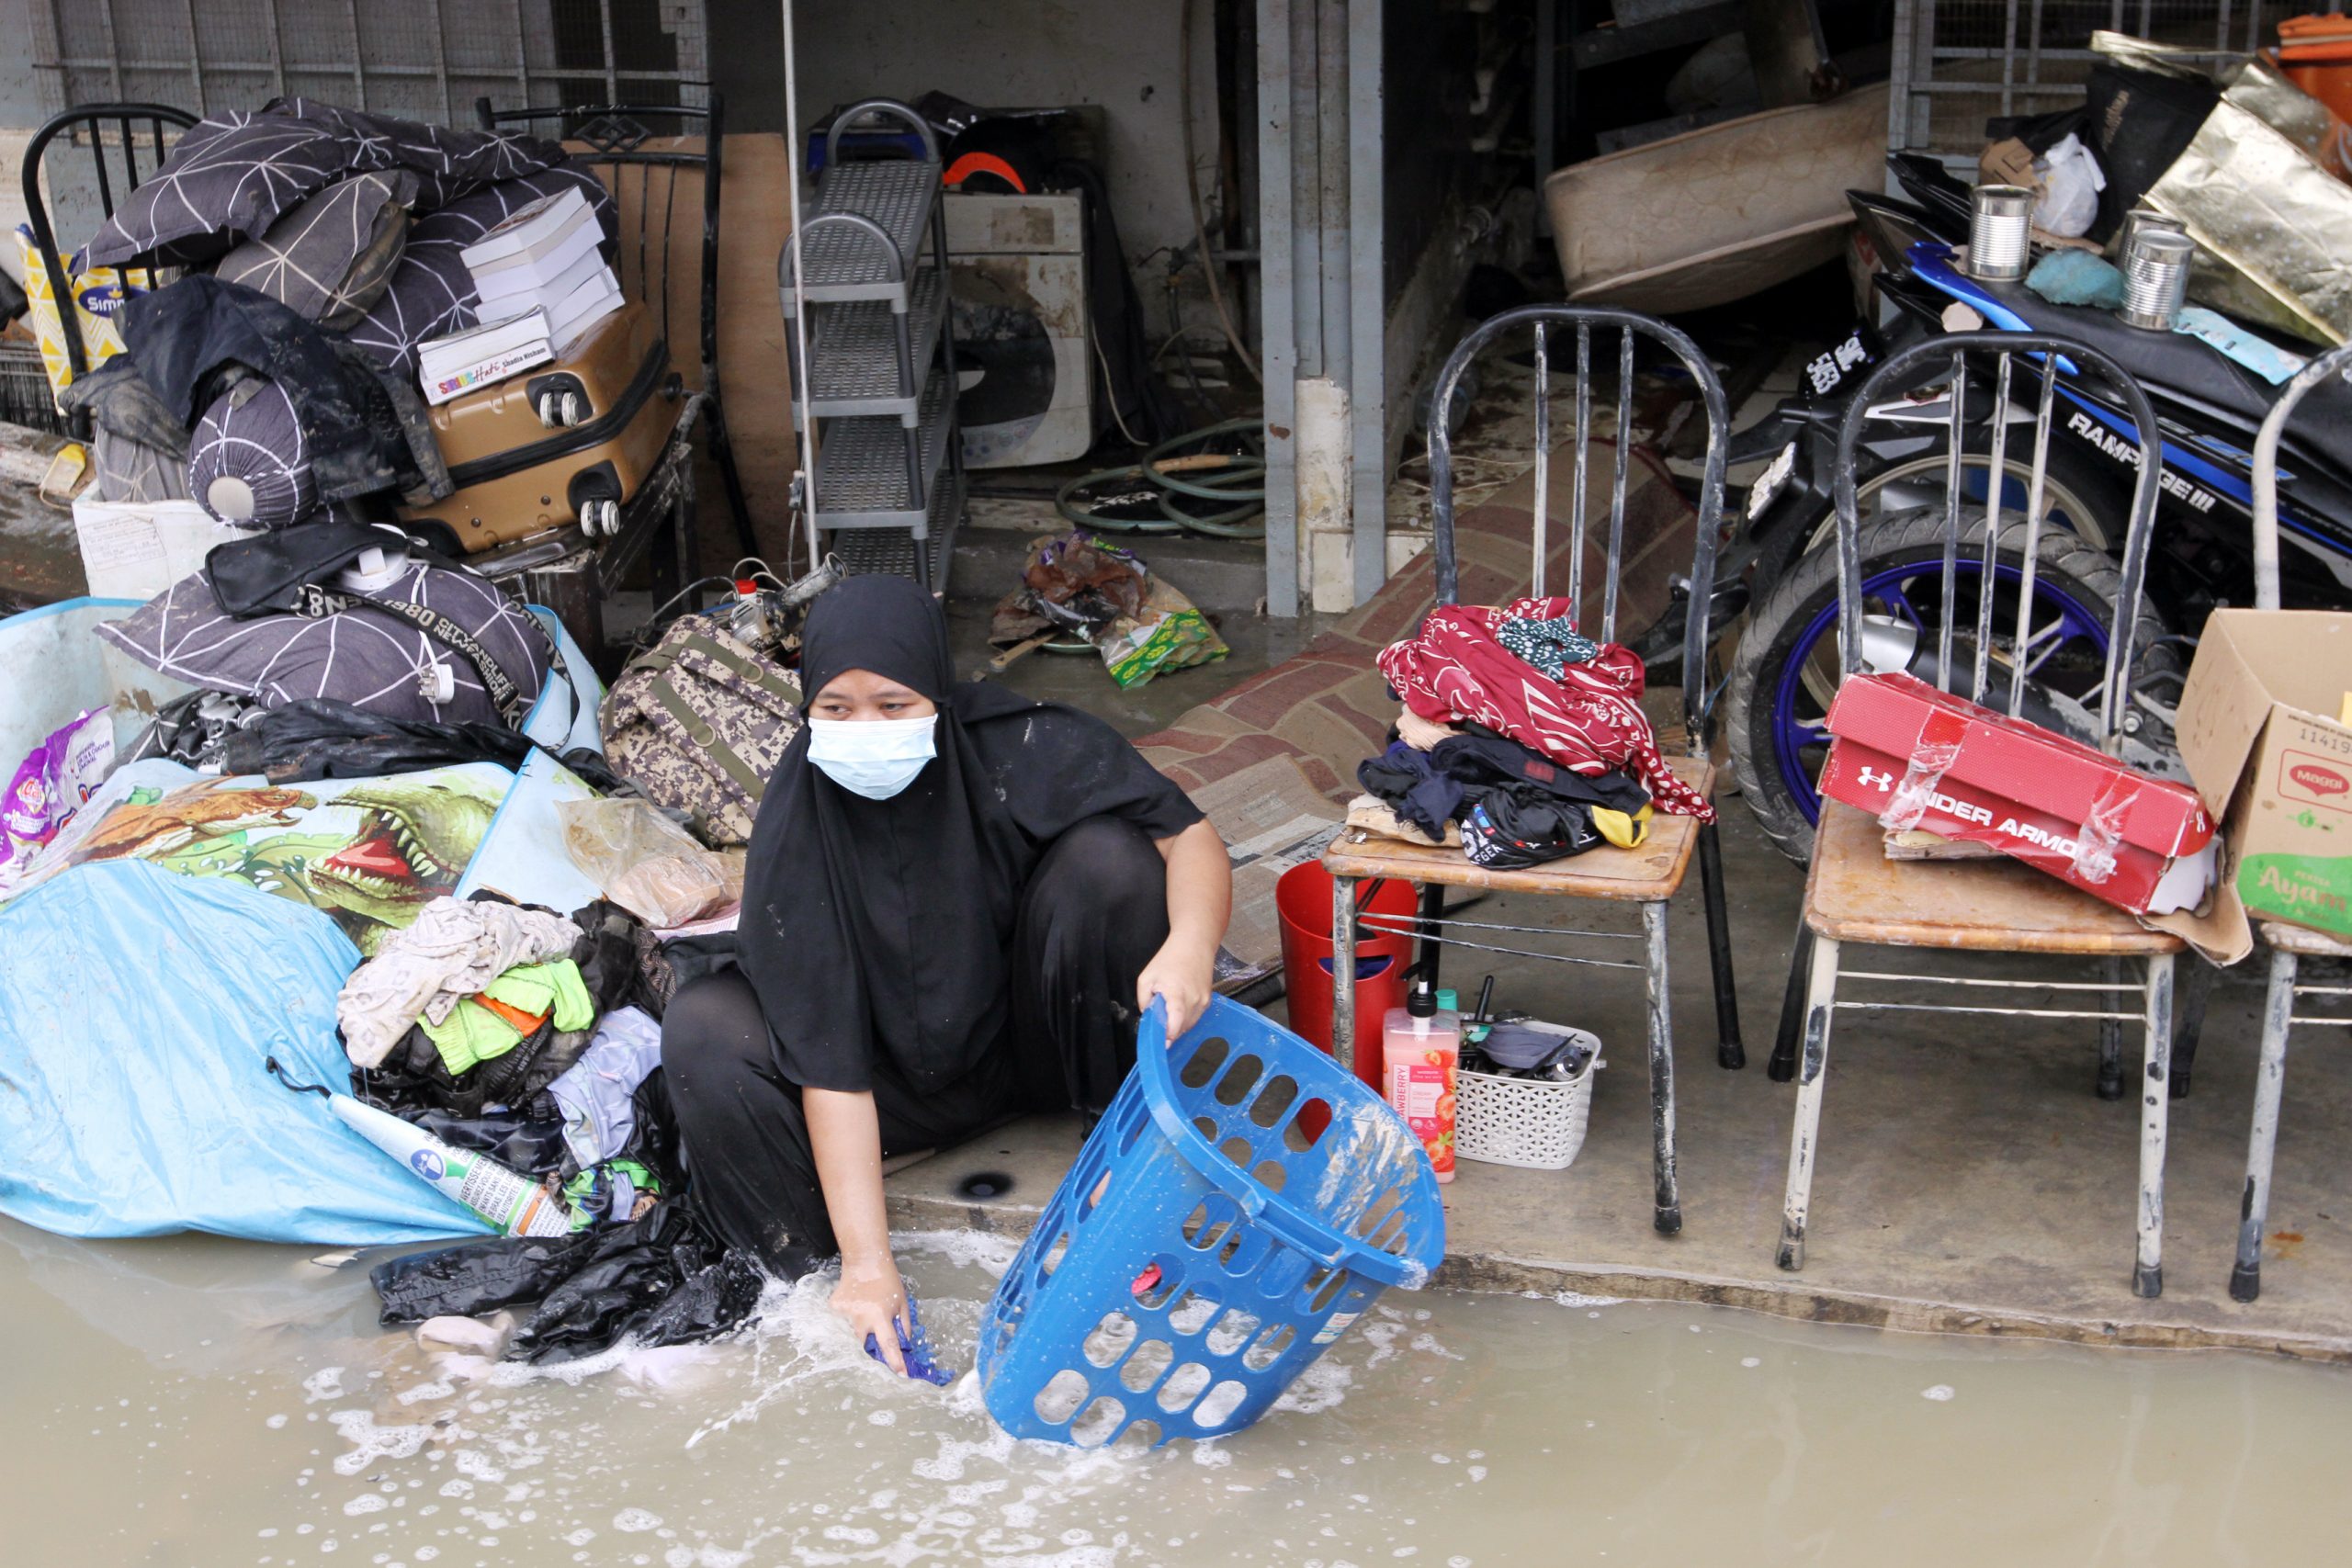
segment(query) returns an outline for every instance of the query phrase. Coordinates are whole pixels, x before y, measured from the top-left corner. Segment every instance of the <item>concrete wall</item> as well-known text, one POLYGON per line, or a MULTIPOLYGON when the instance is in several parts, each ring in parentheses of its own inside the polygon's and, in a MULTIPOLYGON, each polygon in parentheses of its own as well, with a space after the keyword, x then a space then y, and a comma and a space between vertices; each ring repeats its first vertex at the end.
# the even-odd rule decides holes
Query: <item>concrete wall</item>
MULTIPOLYGON (((0 49, 0 129, 28 129, 38 127, 50 112, 39 74, 31 63, 34 6, 43 0, 0 0, 0 39, 6 39, 10 47, 0 49)), ((13 164, 5 172, 7 183, 15 184, 17 173, 13 164)))
MULTIPOLYGON (((983 106, 1035 107, 1088 104, 1103 106, 1108 119, 1108 180, 1113 209, 1130 263, 1193 241, 1178 107, 1178 0, 831 0, 799 6, 797 16, 798 87, 804 121, 835 103, 877 95, 910 99, 934 88, 983 106)), ((707 0, 714 78, 727 96, 730 126, 744 130, 781 129, 784 125, 781 29, 775 0, 707 0)), ((1204 197, 1211 195, 1217 152, 1211 0, 1193 4, 1193 130, 1204 197)), ((1154 332, 1165 328, 1164 257, 1155 257, 1137 280, 1154 332)))

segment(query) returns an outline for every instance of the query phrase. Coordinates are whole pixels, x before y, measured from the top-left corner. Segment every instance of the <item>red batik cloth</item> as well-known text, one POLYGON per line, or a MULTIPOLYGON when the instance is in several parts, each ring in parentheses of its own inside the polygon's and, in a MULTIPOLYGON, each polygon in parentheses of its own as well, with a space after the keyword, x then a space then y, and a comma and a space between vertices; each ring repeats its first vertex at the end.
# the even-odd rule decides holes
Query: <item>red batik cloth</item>
POLYGON ((1570 600, 1549 597, 1521 599, 1500 608, 1462 605, 1439 606, 1425 618, 1417 636, 1388 646, 1376 658, 1377 666, 1411 712, 1437 723, 1475 722, 1520 742, 1580 774, 1593 775, 1622 767, 1646 788, 1659 810, 1711 822, 1715 815, 1708 802, 1672 773, 1658 748, 1654 730, 1638 705, 1645 673, 1641 657, 1621 644, 1605 644, 1592 660, 1566 665, 1556 682, 1501 646, 1495 630, 1506 619, 1555 619, 1573 613, 1570 600))

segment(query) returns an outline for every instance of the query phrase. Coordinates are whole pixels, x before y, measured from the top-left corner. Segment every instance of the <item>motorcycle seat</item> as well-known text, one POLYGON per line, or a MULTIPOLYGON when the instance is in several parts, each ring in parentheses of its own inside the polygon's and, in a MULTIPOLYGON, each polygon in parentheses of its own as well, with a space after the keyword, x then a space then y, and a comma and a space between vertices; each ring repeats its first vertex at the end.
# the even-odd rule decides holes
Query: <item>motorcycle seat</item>
MULTIPOLYGON (((2282 389, 2188 334, 2133 328, 2110 312, 2095 308, 2052 304, 2018 283, 1973 281, 2038 331, 2071 337, 2109 356, 2137 378, 2162 412, 2166 400, 2193 402, 2238 427, 2247 447, 2282 389)), ((2290 418, 2281 446, 2318 457, 2344 474, 2352 475, 2352 386, 2333 378, 2310 390, 2290 418)))

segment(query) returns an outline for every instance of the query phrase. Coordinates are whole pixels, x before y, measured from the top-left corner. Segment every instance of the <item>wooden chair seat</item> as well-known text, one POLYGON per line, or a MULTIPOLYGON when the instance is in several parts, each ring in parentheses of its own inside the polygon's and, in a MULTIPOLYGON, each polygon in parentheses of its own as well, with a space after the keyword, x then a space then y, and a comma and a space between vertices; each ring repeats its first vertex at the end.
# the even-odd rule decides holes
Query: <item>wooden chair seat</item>
MULTIPOLYGON (((1645 843, 1632 851, 1607 845, 1531 868, 1503 871, 1470 863, 1459 848, 1420 845, 1373 837, 1359 844, 1344 834, 1324 853, 1323 864, 1335 877, 1401 879, 1419 884, 1477 887, 1546 896, 1651 902, 1669 899, 1681 884, 1692 856, 1700 824, 1692 818, 1655 813, 1645 843)), ((1668 757, 1668 764, 1677 776, 1704 795, 1712 790, 1714 770, 1703 758, 1668 757)))
POLYGON ((2037 952, 2117 957, 2176 953, 2185 946, 2179 939, 2142 926, 2132 916, 2015 860, 1889 861, 1883 852, 1883 830, 1873 815, 1842 803, 1825 799, 1805 893, 1804 919, 1818 936, 1857 943, 2000 952, 2037 952))
POLYGON ((2279 921, 2259 919, 2254 922, 2262 940, 2275 949, 2303 956, 2340 958, 2352 957, 2352 940, 2279 921))

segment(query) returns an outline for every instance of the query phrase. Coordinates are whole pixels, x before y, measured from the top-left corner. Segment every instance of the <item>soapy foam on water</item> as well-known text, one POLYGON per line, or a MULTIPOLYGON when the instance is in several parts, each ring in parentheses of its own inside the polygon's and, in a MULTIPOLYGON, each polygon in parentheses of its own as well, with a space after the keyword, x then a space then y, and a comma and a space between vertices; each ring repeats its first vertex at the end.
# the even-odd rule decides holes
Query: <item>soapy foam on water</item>
MULTIPOLYGON (((353 1450, 334 1461, 338 1474, 419 1480, 460 1517, 459 1534, 488 1547, 502 1529, 524 1538, 583 1545, 604 1534, 656 1543, 640 1560, 684 1568, 729 1568, 752 1552, 763 1562, 975 1561, 1012 1568, 1082 1568, 1167 1561, 1149 1541, 1125 1529, 1055 1532, 1046 1520, 1120 1523, 1162 1492, 1170 1464, 1193 1476, 1232 1474, 1237 1452, 1216 1441, 1087 1450, 1013 1440, 988 1419, 971 1371, 944 1391, 891 1377, 854 1344, 829 1305, 833 1278, 824 1274, 767 1287, 754 1325, 724 1342, 684 1348, 688 1384, 645 1371, 673 1353, 622 1348, 556 1370, 493 1363, 401 1338, 383 1346, 383 1407, 409 1418, 394 1427, 369 1411, 337 1411, 330 1417, 353 1450), (675 1499, 651 1509, 627 1495, 628 1457, 633 1405, 694 1418, 717 1389, 732 1404, 667 1440, 720 1450, 702 1464, 737 1461, 752 1451, 788 1488, 809 1444, 822 1445, 827 1466, 861 1465, 867 1479, 860 1502, 811 1505, 790 1522, 718 1540, 678 1521, 675 1499), (557 1496, 582 1498, 558 1506, 526 1472, 552 1458, 560 1463, 557 1496), (587 1421, 576 1414, 587 1400, 618 1404, 615 1416, 587 1421), (601 1511, 562 1514, 600 1495, 601 1511), (517 1521, 548 1508, 535 1528, 517 1521)), ((944 1362, 968 1369, 990 1285, 1017 1249, 1007 1238, 935 1232, 894 1237, 944 1362)), ((1276 1407, 1293 1420, 1332 1412, 1371 1368, 1352 1335, 1315 1363, 1276 1407)), ((1384 1308, 1372 1357, 1406 1366, 1452 1355, 1416 1317, 1384 1308)), ((422 1523, 414 1510, 369 1510, 393 1526, 422 1523)), ((1148 1399, 1130 1402, 1130 1415, 1151 1419, 1148 1399)))

